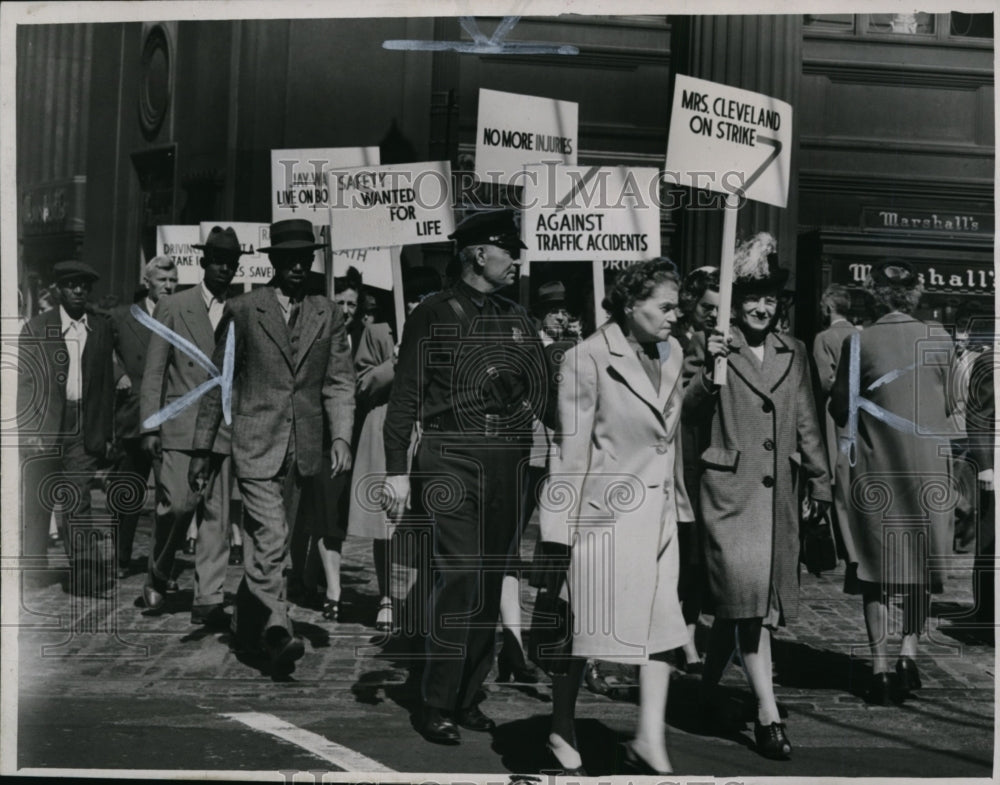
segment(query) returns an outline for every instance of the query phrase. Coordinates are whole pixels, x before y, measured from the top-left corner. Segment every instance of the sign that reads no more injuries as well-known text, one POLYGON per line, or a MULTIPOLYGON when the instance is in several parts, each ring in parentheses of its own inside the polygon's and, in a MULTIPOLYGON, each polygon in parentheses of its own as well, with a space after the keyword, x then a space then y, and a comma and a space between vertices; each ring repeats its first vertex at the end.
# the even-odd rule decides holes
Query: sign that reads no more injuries
POLYGON ((678 74, 676 78, 665 168, 668 179, 676 176, 677 184, 729 194, 742 190, 747 198, 780 207, 787 205, 792 133, 792 107, 786 102, 758 93, 678 74))

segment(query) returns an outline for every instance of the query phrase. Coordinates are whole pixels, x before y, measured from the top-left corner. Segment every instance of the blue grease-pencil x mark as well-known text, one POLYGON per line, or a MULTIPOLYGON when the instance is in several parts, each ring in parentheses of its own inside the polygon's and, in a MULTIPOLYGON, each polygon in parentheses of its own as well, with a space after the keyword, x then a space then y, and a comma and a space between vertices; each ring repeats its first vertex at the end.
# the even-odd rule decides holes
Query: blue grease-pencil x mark
POLYGON ((156 429, 164 422, 176 416, 210 390, 217 385, 221 387, 223 419, 227 425, 231 423, 231 399, 235 350, 234 324, 230 322, 227 332, 223 366, 221 374, 212 361, 195 345, 150 316, 137 305, 133 305, 130 310, 131 315, 141 324, 145 326, 191 358, 210 374, 207 380, 181 397, 173 401, 156 413, 142 422, 143 429, 156 429))
MULTIPOLYGON (((860 391, 860 335, 852 334, 850 338, 848 414, 846 432, 839 440, 840 451, 848 456, 850 466, 856 466, 856 440, 858 424, 858 412, 863 410, 878 420, 899 431, 913 435, 918 435, 916 425, 912 422, 889 411, 861 396, 860 391)), ((888 372, 868 386, 864 392, 869 392, 900 377, 904 373, 915 369, 917 364, 912 364, 904 368, 888 372)))
POLYGON ((559 45, 536 42, 506 42, 506 38, 511 32, 520 18, 519 16, 505 16, 489 39, 480 31, 474 17, 460 17, 460 22, 464 30, 472 37, 473 41, 441 41, 419 40, 384 40, 383 48, 390 50, 436 51, 453 51, 464 54, 550 54, 573 55, 579 54, 579 48, 571 45, 559 45))

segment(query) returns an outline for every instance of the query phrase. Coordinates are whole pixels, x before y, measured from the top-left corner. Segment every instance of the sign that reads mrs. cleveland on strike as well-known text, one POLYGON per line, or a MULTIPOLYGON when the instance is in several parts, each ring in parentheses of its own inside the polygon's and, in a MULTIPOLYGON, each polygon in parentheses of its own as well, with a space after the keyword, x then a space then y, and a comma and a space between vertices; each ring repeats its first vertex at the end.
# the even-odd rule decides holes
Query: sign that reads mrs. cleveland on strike
POLYGON ((323 148, 271 150, 272 221, 295 218, 304 218, 317 225, 325 225, 328 220, 329 195, 326 174, 332 168, 342 168, 362 166, 374 166, 380 163, 379 147, 358 148, 323 148))
POLYGON ((201 250, 193 247, 203 241, 198 225, 159 225, 156 230, 156 255, 169 257, 176 265, 179 285, 197 284, 202 280, 203 272, 200 263, 203 254, 201 250))
POLYGON ((781 207, 787 204, 792 134, 792 109, 789 104, 765 95, 679 74, 676 78, 665 168, 665 177, 682 185, 724 193, 735 193, 742 188, 747 198, 781 207))
POLYGON ((519 173, 524 165, 547 162, 575 165, 577 161, 578 104, 573 102, 481 89, 479 99, 476 145, 476 173, 483 182, 507 183, 519 173))
POLYGON ((329 210, 331 246, 333 251, 441 242, 454 230, 450 164, 445 161, 416 163, 332 170, 328 174, 331 201, 329 210))
POLYGON ((529 261, 608 260, 642 261, 660 255, 660 213, 657 198, 657 170, 653 168, 607 167, 573 167, 542 165, 525 168, 522 181, 524 185, 522 231, 529 261))

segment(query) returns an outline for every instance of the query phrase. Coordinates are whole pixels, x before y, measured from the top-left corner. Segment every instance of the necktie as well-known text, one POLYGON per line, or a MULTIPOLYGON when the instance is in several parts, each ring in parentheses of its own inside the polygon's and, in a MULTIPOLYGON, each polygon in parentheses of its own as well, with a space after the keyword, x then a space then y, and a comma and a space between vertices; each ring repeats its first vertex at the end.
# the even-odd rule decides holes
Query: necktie
POLYGON ((297 321, 301 305, 300 301, 289 300, 289 312, 288 325, 289 329, 293 329, 297 321))

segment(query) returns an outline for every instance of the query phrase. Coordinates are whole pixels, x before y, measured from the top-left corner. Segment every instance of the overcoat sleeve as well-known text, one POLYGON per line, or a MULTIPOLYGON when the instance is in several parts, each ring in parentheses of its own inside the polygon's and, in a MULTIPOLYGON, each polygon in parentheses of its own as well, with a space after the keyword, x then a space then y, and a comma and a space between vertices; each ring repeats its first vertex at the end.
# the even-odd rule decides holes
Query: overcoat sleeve
POLYGON ((585 476, 590 469, 590 448, 597 407, 597 371, 594 359, 589 353, 581 349, 582 344, 567 352, 561 368, 561 378, 557 394, 557 422, 549 473, 540 499, 541 540, 569 544, 569 523, 578 516, 585 476))
POLYGON ((326 368, 326 374, 322 389, 322 397, 332 439, 340 439, 351 444, 355 405, 355 374, 342 313, 339 308, 335 307, 332 314, 330 353, 326 368))
MULTIPOLYGON (((172 348, 170 342, 156 332, 152 332, 147 350, 140 392, 140 432, 145 434, 158 432, 160 428, 148 429, 141 424, 160 411, 163 405, 165 379, 167 368, 171 358, 172 348)), ((153 317, 168 328, 173 330, 172 311, 168 298, 161 298, 155 306, 153 317)))
POLYGON ((811 371, 804 345, 799 344, 797 354, 798 383, 796 389, 797 434, 798 448, 802 458, 802 464, 807 480, 809 498, 822 501, 833 501, 829 478, 830 474, 827 456, 822 435, 820 431, 811 382, 811 371))

